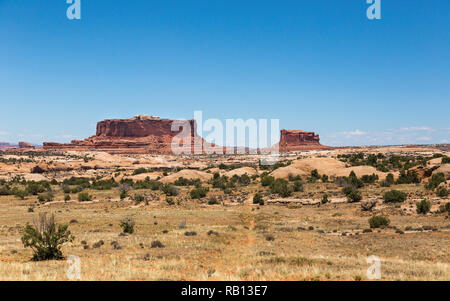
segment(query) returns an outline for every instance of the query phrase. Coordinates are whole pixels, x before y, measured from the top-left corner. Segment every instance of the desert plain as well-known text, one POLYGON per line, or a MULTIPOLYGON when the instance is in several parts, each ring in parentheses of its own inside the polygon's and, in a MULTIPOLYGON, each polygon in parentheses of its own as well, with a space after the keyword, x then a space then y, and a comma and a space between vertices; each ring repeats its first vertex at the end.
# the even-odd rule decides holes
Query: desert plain
POLYGON ((261 165, 261 154, 183 156, 144 154, 113 154, 97 151, 56 151, 37 149, 26 151, 4 151, 0 153, 0 280, 69 280, 67 272, 71 264, 64 259, 75 255, 80 260, 80 280, 322 280, 355 281, 374 280, 366 273, 372 264, 367 258, 374 256, 380 259, 380 280, 450 280, 450 202, 448 194, 450 174, 449 149, 445 147, 394 146, 390 147, 366 147, 281 153, 277 165, 261 165), (66 224, 74 239, 62 245, 63 260, 32 260, 34 253, 21 242, 25 226, 34 224, 42 213, 54 214, 57 224, 66 224), (385 223, 377 224, 368 222, 374 216, 385 218, 385 223), (120 224, 126 220, 134 229, 128 234, 120 224), (403 193, 398 199, 388 197, 391 190, 403 193), (424 210, 418 210, 420 201, 425 203, 424 210))

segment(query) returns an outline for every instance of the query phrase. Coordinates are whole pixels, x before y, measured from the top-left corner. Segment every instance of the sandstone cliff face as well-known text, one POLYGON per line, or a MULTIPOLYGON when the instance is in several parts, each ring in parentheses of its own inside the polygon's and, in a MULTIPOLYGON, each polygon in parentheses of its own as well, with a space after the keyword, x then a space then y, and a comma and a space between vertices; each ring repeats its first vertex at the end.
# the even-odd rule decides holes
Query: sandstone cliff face
POLYGON ((31 144, 26 142, 22 142, 22 141, 18 143, 18 147, 21 148, 28 148, 32 149, 36 148, 31 144))
POLYGON ((281 152, 298 151, 312 150, 316 150, 331 149, 330 147, 321 145, 319 141, 320 141, 319 136, 313 132, 309 132, 298 130, 282 130, 280 138, 279 148, 281 152))
MULTIPOLYGON (((71 150, 87 151, 92 150, 105 151, 110 153, 123 154, 142 154, 146 153, 165 154, 172 154, 172 142, 177 138, 181 140, 190 140, 192 146, 183 150, 194 154, 194 145, 200 146, 200 153, 213 150, 217 152, 225 152, 227 148, 210 144, 197 135, 195 120, 176 121, 152 116, 139 115, 129 119, 111 119, 98 122, 96 131, 96 135, 83 140, 74 140, 70 143, 63 144, 51 142, 44 142, 44 149, 71 150), (174 127, 178 130, 171 131, 175 121, 182 125, 188 123, 191 130, 187 131, 182 127, 174 127)), ((282 130, 279 148, 280 152, 329 149, 329 147, 324 146, 319 143, 319 136, 311 132, 282 130)))
MULTIPOLYGON (((174 120, 154 118, 144 118, 140 116, 137 116, 132 119, 121 119, 105 120, 97 123, 96 137, 104 137, 139 138, 151 136, 160 137, 167 136, 174 137, 180 133, 180 131, 172 131, 171 128, 174 120)), ((194 136, 195 134, 194 130, 195 124, 195 120, 188 120, 192 130, 190 135, 194 136)))
POLYGON ((146 153, 169 154, 172 152, 171 145, 175 137, 182 139, 190 139, 192 142, 201 138, 196 135, 196 124, 194 120, 190 120, 176 121, 168 119, 161 119, 157 117, 143 115, 139 115, 131 119, 114 119, 98 122, 97 127, 96 135, 83 140, 74 140, 70 143, 63 144, 51 142, 44 142, 44 149, 77 150, 83 151, 94 150, 105 151, 111 153, 137 153, 135 154, 146 153), (188 123, 191 130, 186 132, 183 127, 188 123), (177 125, 173 123, 176 122, 183 126, 175 127, 172 132, 172 125, 177 125))

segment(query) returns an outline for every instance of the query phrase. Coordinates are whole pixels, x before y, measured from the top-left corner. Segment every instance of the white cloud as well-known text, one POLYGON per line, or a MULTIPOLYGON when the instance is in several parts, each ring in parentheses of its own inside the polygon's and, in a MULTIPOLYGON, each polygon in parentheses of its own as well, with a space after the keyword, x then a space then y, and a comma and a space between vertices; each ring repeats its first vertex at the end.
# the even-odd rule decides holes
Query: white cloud
POLYGON ((9 133, 4 131, 0 131, 0 136, 5 136, 9 135, 9 133))
POLYGON ((348 132, 346 132, 347 135, 352 136, 362 136, 368 134, 365 132, 361 131, 357 129, 356 130, 348 132))
POLYGON ((372 132, 359 130, 347 131, 332 133, 328 135, 324 135, 321 142, 326 145, 337 146, 364 145, 386 145, 409 144, 434 143, 449 143, 443 141, 448 141, 449 128, 443 129, 435 129, 425 126, 413 126, 409 127, 405 127, 385 130, 377 132, 372 132))
POLYGON ((433 131, 435 130, 431 128, 426 126, 414 126, 410 127, 405 127, 399 129, 402 131, 433 131))
POLYGON ((432 139, 431 138, 426 136, 421 136, 423 137, 419 137, 418 136, 417 141, 431 141, 432 139))

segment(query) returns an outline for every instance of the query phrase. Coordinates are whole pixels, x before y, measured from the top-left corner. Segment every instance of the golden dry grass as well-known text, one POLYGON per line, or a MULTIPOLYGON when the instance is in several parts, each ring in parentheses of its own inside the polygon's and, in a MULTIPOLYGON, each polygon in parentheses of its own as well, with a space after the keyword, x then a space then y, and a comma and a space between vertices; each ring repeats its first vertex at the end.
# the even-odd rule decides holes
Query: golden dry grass
MULTIPOLYGON (((189 193, 190 187, 178 187, 181 195, 173 198, 177 205, 169 206, 162 191, 132 190, 131 196, 137 193, 152 195, 148 205, 119 200, 118 188, 102 191, 86 190, 94 196, 94 201, 82 203, 75 201, 77 195, 71 194, 73 201, 63 202, 64 195, 60 185, 53 185, 55 201, 40 205, 36 196, 28 196, 24 201, 12 196, 0 196, 0 280, 68 280, 66 273, 69 264, 65 261, 31 262, 32 252, 21 244, 22 228, 42 212, 55 213, 58 223, 70 224, 69 228, 76 239, 62 248, 64 256, 76 255, 81 259, 81 280, 367 280, 368 256, 375 255, 381 258, 381 280, 450 280, 450 221, 447 214, 439 213, 435 210, 449 199, 436 199, 433 193, 425 189, 423 184, 397 185, 387 188, 367 184, 361 191, 364 199, 379 199, 389 189, 400 189, 409 195, 405 204, 378 204, 374 212, 362 212, 359 203, 347 204, 340 188, 334 183, 305 183, 303 192, 295 192, 291 199, 316 201, 316 205, 303 205, 293 202, 282 205, 268 202, 263 206, 252 205, 252 197, 257 191, 268 197, 267 190, 257 180, 247 186, 236 186, 231 197, 205 183, 211 189, 206 200, 190 200, 189 193), (391 221, 391 227, 367 233, 368 219, 374 214, 387 214, 391 221), (433 200, 432 214, 416 215, 414 202, 425 197, 433 200), (135 234, 121 237, 120 220, 130 216, 136 221, 135 234), (221 205, 206 205, 210 196, 220 197, 221 205), (323 205, 318 204, 324 193, 328 194, 331 203, 323 205), (151 243, 157 240, 163 243, 164 248, 150 248, 151 243), (196 236, 186 236, 185 231, 196 232, 196 236), (186 229, 179 229, 180 222, 186 222, 186 229), (101 240, 105 243, 98 248, 93 245, 101 240), (114 249, 111 242, 115 242, 122 248, 114 249), (34 206, 34 212, 28 212, 29 206, 34 206), (432 230, 418 231, 423 226, 432 230), (90 247, 86 250, 83 241, 90 247)), ((97 169, 83 169, 51 171, 44 175, 59 180, 73 176, 113 176, 117 179, 130 177, 133 169, 140 167, 150 168, 182 164, 176 158, 165 158, 116 156, 94 153, 95 160, 87 162, 79 158, 44 157, 39 160, 52 167, 57 160, 62 167, 101 166, 97 169)), ((257 157, 236 156, 231 158, 183 159, 183 164, 216 166, 218 162, 232 164, 257 162, 257 157)), ((16 165, 0 165, 1 176, 12 178, 18 170, 26 174, 35 163, 22 163, 20 167, 16 165)), ((297 160, 309 164, 308 169, 299 174, 307 176, 311 168, 329 168, 330 161, 342 167, 342 163, 332 159, 297 160)), ((205 172, 188 171, 211 179, 213 172, 223 171, 212 167, 205 172)), ((230 175, 253 166, 228 172, 230 175)), ((295 158, 293 165, 279 171, 284 172, 295 166, 295 158)), ((163 171, 154 171, 158 175, 163 175, 163 171)), ((168 177, 177 178, 170 171, 168 177)))
POLYGON ((403 214, 393 206, 390 216, 393 225, 400 229, 410 226, 414 228, 426 225, 434 227, 439 231, 408 232, 398 235, 393 228, 376 230, 372 233, 361 233, 367 227, 370 214, 361 212, 358 204, 330 204, 319 206, 285 206, 273 205, 259 206, 245 204, 224 206, 220 205, 208 206, 189 201, 179 206, 168 206, 164 201, 152 202, 149 206, 132 208, 132 203, 103 201, 91 204, 73 203, 57 203, 36 208, 34 212, 27 212, 28 205, 35 202, 31 198, 23 201, 10 197, 0 197, 1 228, 0 233, 0 280, 67 280, 66 272, 68 265, 65 261, 30 262, 31 251, 22 247, 20 240, 22 227, 40 212, 55 212, 58 223, 68 223, 74 219, 79 222, 70 224, 70 229, 76 238, 74 242, 65 246, 62 251, 66 256, 75 255, 81 258, 81 274, 83 280, 343 280, 366 279, 367 257, 373 255, 381 257, 382 280, 450 280, 449 259, 450 234, 448 230, 449 220, 442 214, 422 216, 403 214), (132 217, 136 221, 135 234, 121 237, 119 223, 125 217, 132 217), (166 248, 149 248, 153 240, 160 240, 166 248), (98 249, 91 246, 101 239, 106 243, 98 249), (109 244, 116 240, 122 249, 116 250, 109 244), (185 231, 195 231, 198 236, 184 236, 185 231), (178 224, 186 220, 187 229, 179 229, 178 224), (208 230, 215 230, 219 235, 207 235, 208 230), (82 243, 83 239, 91 248, 84 250, 82 243), (275 240, 266 240, 271 235, 275 240), (308 230, 311 225, 315 230, 308 230))

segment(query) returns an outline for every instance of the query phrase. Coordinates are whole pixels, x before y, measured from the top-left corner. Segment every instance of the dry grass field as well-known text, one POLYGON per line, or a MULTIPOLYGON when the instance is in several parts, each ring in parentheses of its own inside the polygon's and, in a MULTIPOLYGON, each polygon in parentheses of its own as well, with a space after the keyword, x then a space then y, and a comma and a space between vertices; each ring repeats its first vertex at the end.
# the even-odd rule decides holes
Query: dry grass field
MULTIPOLYGON (((117 187, 107 190, 84 189, 93 196, 93 201, 79 202, 76 194, 69 193, 71 200, 64 202, 64 193, 59 182, 51 185, 53 201, 39 203, 37 196, 29 195, 22 199, 12 195, 0 196, 0 280, 68 280, 66 273, 69 265, 65 260, 31 261, 32 250, 24 247, 21 241, 24 226, 43 212, 54 213, 58 224, 67 224, 75 239, 61 248, 64 256, 77 255, 81 260, 81 280, 343 280, 367 280, 366 272, 370 265, 366 259, 373 254, 381 259, 381 280, 450 280, 450 222, 448 214, 439 211, 440 206, 449 202, 448 198, 439 198, 424 188, 425 184, 398 184, 387 188, 376 184, 366 185, 360 189, 364 199, 374 198, 379 201, 373 211, 363 211, 359 202, 347 203, 336 183, 309 182, 303 178, 303 191, 294 193, 288 198, 273 197, 256 177, 249 185, 237 186, 228 196, 205 181, 202 185, 210 188, 207 198, 191 199, 188 195, 193 186, 181 186, 172 206, 167 201, 168 197, 163 192, 146 189, 134 189, 121 201, 117 187), (382 194, 392 188, 408 193, 408 199, 402 203, 383 203, 382 194), (380 214, 388 216, 391 222, 388 227, 369 230, 369 217, 380 214), (416 202, 423 198, 431 199, 431 212, 427 214, 416 214, 416 202), (128 217, 135 221, 134 234, 121 234, 120 222, 128 217), (253 195, 260 191, 266 199, 265 205, 253 204, 253 195), (146 203, 137 203, 131 197, 137 194, 154 196, 146 203), (325 192, 330 196, 330 202, 323 204, 317 202, 325 192), (212 195, 223 198, 218 204, 207 204, 212 195), (155 240, 161 242, 163 247, 150 247, 155 240)), ((45 176, 62 180, 62 174, 47 172, 45 176)), ((105 176, 114 172, 105 170, 105 176)))

